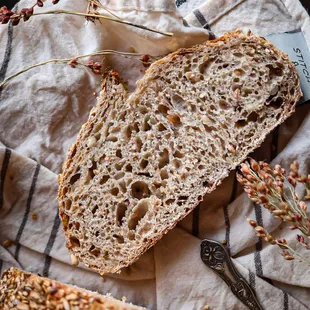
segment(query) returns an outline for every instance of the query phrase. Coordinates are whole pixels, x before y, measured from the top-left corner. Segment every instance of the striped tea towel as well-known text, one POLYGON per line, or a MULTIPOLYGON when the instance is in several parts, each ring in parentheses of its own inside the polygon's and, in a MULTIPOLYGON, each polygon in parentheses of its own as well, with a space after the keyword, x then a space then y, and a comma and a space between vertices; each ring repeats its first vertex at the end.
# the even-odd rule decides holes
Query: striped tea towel
MULTIPOLYGON (((233 172, 216 191, 206 197, 202 204, 133 265, 123 270, 121 274, 101 277, 81 264, 72 268, 58 216, 57 203, 57 175, 60 171, 67 151, 96 101, 93 93, 98 91, 101 80, 85 70, 73 69, 68 66, 48 65, 28 72, 14 79, 0 91, 0 244, 7 240, 14 241, 9 247, 0 246, 0 271, 13 266, 103 293, 110 292, 118 299, 125 295, 129 301, 153 309, 202 309, 207 305, 212 309, 245 309, 244 305, 232 294, 223 281, 206 267, 200 259, 200 240, 206 237, 217 240, 227 240, 227 247, 238 269, 255 290, 263 309, 310 309, 310 268, 297 261, 284 261, 277 248, 265 244, 258 240, 246 222, 247 217, 255 219, 275 234, 294 242, 294 233, 283 228, 263 209, 251 204, 238 185, 233 172)), ((310 46, 310 19, 298 0, 186 0, 168 1, 106 0, 101 2, 125 19, 151 27, 173 32, 175 36, 170 38, 107 22, 100 24, 86 24, 83 18, 62 15, 54 16, 36 17, 17 27, 7 26, 0 27, 0 81, 25 66, 52 58, 60 58, 89 53, 99 49, 134 50, 142 53, 163 54, 183 46, 190 46, 236 28, 251 29, 255 34, 264 35, 278 31, 282 32, 301 28, 310 46)), ((253 156, 258 159, 281 164, 287 169, 291 161, 298 159, 303 173, 309 173, 310 127, 309 104, 298 108, 296 113, 270 135, 253 156)), ((139 61, 107 56, 106 63, 119 71, 132 90, 143 69, 139 61)), ((57 6, 66 9, 85 11, 86 0, 61 0, 57 6)), ((33 1, 21 0, 15 9, 29 7, 33 1)), ((43 9, 49 9, 49 0, 43 9)))

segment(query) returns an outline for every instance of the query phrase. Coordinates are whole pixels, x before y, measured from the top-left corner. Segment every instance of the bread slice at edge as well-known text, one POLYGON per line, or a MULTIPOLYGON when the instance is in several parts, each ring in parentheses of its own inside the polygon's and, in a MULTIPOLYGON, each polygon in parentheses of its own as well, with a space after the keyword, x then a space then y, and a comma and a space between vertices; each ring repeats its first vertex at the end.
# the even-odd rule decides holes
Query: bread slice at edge
POLYGON ((43 277, 12 267, 4 272, 0 282, 0 306, 2 310, 11 309, 17 309, 21 310, 32 309, 62 309, 66 310, 75 309, 112 310, 133 310, 146 309, 123 301, 118 300, 109 295, 102 295, 74 286, 43 277))

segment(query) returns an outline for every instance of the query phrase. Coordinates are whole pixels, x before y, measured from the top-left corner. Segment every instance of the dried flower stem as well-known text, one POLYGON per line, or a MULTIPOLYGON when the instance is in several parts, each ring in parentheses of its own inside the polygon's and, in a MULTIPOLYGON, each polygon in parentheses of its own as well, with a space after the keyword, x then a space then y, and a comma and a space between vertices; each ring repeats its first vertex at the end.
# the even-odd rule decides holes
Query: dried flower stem
POLYGON ((248 223, 253 227, 258 237, 263 239, 267 242, 272 245, 276 245, 281 249, 283 250, 283 255, 286 260, 293 260, 294 256, 292 255, 298 256, 301 260, 309 265, 310 265, 310 261, 305 258, 301 255, 295 250, 287 244, 287 242, 284 238, 276 239, 263 227, 258 225, 257 222, 251 219, 247 219, 248 223), (284 250, 287 250, 291 253, 289 253, 284 250))
POLYGON ((87 12, 88 10, 89 12, 90 6, 94 7, 96 6, 103 9, 104 10, 110 14, 118 19, 122 19, 114 13, 105 6, 100 3, 100 1, 94 0, 89 0, 87 12))
MULTIPOLYGON (((243 186, 249 197, 254 203, 262 205, 265 208, 276 218, 284 222, 291 224, 290 230, 299 230, 303 235, 297 234, 296 239, 305 249, 310 250, 310 242, 306 242, 310 239, 310 218, 307 213, 307 204, 304 202, 310 198, 310 175, 306 176, 299 173, 299 165, 295 160, 290 166, 289 176, 286 178, 286 171, 277 164, 273 169, 266 163, 262 162, 257 162, 251 158, 242 164, 237 174, 237 179, 243 186), (301 199, 295 191, 297 182, 303 184, 306 189, 306 195, 301 199)), ((249 224, 255 229, 257 236, 263 239, 267 242, 273 245, 277 245, 283 250, 282 254, 286 260, 293 260, 294 256, 299 258, 310 265, 310 261, 306 259, 295 250, 287 244, 286 239, 275 239, 266 231, 264 227, 260 226, 253 220, 248 219, 249 224)))
MULTIPOLYGON (((41 12, 33 13, 32 16, 46 15, 57 14, 62 14, 73 15, 77 16, 90 17, 96 19, 102 19, 131 26, 145 30, 156 33, 166 36, 173 36, 173 34, 174 33, 161 31, 156 29, 133 23, 120 19, 115 18, 100 14, 84 13, 66 10, 62 10, 61 9, 57 10, 53 10, 41 12)), ((13 18, 17 17, 13 15, 12 18, 13 18)))
MULTIPOLYGON (((135 53, 125 52, 121 52, 113 50, 101 50, 103 51, 98 51, 93 53, 82 55, 76 56, 76 57, 60 59, 52 59, 32 65, 24 68, 13 74, 4 80, 0 83, 0 88, 2 88, 7 82, 21 74, 34 68, 45 65, 50 63, 61 64, 67 64, 71 65, 73 60, 76 61, 79 59, 93 56, 108 55, 117 55, 125 57, 143 57, 144 55, 145 54, 135 53)), ((86 66, 84 67, 89 67, 89 66, 82 63, 76 63, 79 65, 86 66)), ((153 58, 157 58, 155 57, 153 56, 153 58)))

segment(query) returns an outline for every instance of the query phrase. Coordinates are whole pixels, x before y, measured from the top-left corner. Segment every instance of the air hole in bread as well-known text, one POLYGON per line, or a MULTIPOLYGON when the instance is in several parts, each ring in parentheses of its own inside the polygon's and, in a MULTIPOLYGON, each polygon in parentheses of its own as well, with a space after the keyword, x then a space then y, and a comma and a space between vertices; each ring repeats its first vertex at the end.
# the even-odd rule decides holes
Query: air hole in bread
POLYGON ((252 122, 256 122, 258 118, 258 114, 256 112, 252 112, 251 115, 250 113, 247 119, 248 121, 252 122))
POLYGON ((70 179, 69 184, 72 185, 78 181, 80 179, 81 175, 80 173, 76 173, 78 174, 74 174, 70 179))
POLYGON ((80 246, 80 242, 79 239, 73 236, 70 236, 69 239, 70 245, 69 243, 69 248, 75 247, 79 247, 80 246))
POLYGON ((182 161, 177 159, 173 159, 175 160, 172 160, 172 163, 176 169, 179 169, 182 165, 182 161))
POLYGON ((93 245, 92 244, 89 250, 89 252, 96 257, 98 257, 100 254, 101 253, 99 248, 97 248, 93 245))
POLYGON ((140 200, 140 199, 145 198, 150 196, 150 191, 148 187, 147 183, 146 183, 142 181, 136 181, 138 182, 134 182, 131 186, 131 194, 133 198, 136 198, 140 200))
POLYGON ((184 156, 184 154, 177 150, 176 150, 173 155, 174 157, 179 158, 183 158, 184 156))
POLYGON ((118 140, 118 138, 117 137, 113 135, 109 135, 106 140, 109 141, 113 142, 117 142, 118 140))
POLYGON ((167 128, 161 123, 159 123, 157 129, 158 127, 158 130, 162 132, 163 131, 167 130, 167 128))
POLYGON ((126 183, 124 181, 120 181, 119 184, 119 186, 122 192, 124 193, 128 192, 127 191, 126 183))
POLYGON ((212 60, 214 59, 210 58, 208 59, 201 64, 200 64, 198 68, 199 68, 199 72, 202 74, 206 74, 212 63, 212 60))
POLYGON ((92 214, 95 214, 99 208, 98 205, 97 206, 96 204, 92 210, 92 214))
POLYGON ((172 114, 167 116, 167 120, 171 123, 176 126, 179 126, 181 123, 180 117, 179 116, 175 114, 172 114))
POLYGON ((252 90, 248 88, 244 88, 242 92, 241 96, 246 97, 248 97, 251 93, 252 95, 252 90))
POLYGON ((173 204, 175 201, 175 199, 169 199, 164 202, 168 205, 169 205, 173 204))
POLYGON ((183 109, 186 107, 184 106, 185 102, 184 99, 180 96, 176 94, 172 96, 171 101, 174 106, 174 107, 183 109))
POLYGON ((102 185, 106 183, 110 178, 110 176, 108 175, 103 175, 103 176, 100 181, 101 186, 102 185))
POLYGON ((169 151, 166 149, 164 149, 160 154, 159 153, 160 157, 158 165, 158 168, 161 169, 168 164, 169 164, 169 151))
POLYGON ((129 141, 131 137, 132 134, 132 130, 130 124, 129 126, 125 127, 124 132, 123 134, 126 141, 129 141))
POLYGON ((116 163, 114 166, 116 170, 120 171, 122 169, 123 165, 124 164, 116 163))
POLYGON ((164 169, 160 171, 160 176, 162 180, 170 178, 169 177, 168 172, 164 169))
POLYGON ((119 192, 119 190, 116 186, 115 188, 112 188, 111 191, 110 191, 113 196, 117 196, 119 192))
POLYGON ((225 100, 219 100, 219 105, 221 109, 225 110, 229 109, 229 106, 225 100))
POLYGON ((283 99, 281 97, 277 97, 277 98, 272 100, 270 104, 270 107, 272 107, 276 109, 278 109, 283 103, 283 99))
POLYGON ((132 172, 132 165, 131 164, 127 164, 125 168, 125 171, 128 172, 132 172))
POLYGON ((143 158, 140 162, 140 168, 145 169, 149 163, 149 161, 144 159, 143 158))
POLYGON ((121 226, 123 222, 123 220, 125 216, 128 206, 129 205, 125 202, 126 203, 119 203, 116 208, 116 221, 118 226, 121 226))
POLYGON ((142 130, 144 131, 148 131, 152 128, 151 127, 148 121, 149 121, 149 116, 145 118, 142 125, 142 130))
POLYGON ((65 202, 65 208, 66 210, 70 210, 72 205, 72 201, 69 199, 68 198, 65 202))
POLYGON ((140 152, 143 144, 141 139, 138 137, 135 138, 136 150, 138 152, 140 152))
POLYGON ((145 216, 148 211, 149 207, 149 203, 147 199, 142 199, 138 204, 132 211, 132 214, 129 220, 128 221, 128 228, 131 230, 135 230, 140 220, 145 216))
POLYGON ((115 155, 116 153, 116 157, 121 158, 122 158, 122 153, 120 149, 117 149, 115 155))
POLYGON ((281 76, 283 75, 283 71, 281 67, 282 65, 280 64, 276 64, 279 66, 275 67, 275 65, 268 65, 265 67, 269 68, 269 78, 271 79, 276 76, 281 76))
POLYGON ((114 233, 113 238, 115 238, 119 244, 123 244, 124 242, 124 237, 123 237, 119 235, 115 235, 114 233))
POLYGON ((166 106, 162 104, 159 104, 158 109, 159 112, 165 116, 166 116, 169 110, 170 109, 166 106))
POLYGON ((131 231, 129 231, 127 237, 128 235, 128 239, 130 240, 134 240, 135 236, 135 233, 131 231))
POLYGON ((97 168, 97 163, 93 161, 92 162, 92 166, 88 169, 89 175, 91 179, 94 178, 95 174, 94 175, 94 170, 98 169, 97 168))
POLYGON ((133 128, 133 129, 137 134, 140 130, 138 125, 140 125, 138 123, 134 123, 133 128))
POLYGON ((115 174, 114 179, 117 180, 122 179, 124 177, 125 173, 123 172, 119 172, 115 174))
POLYGON ((243 120, 239 120, 235 123, 235 127, 237 128, 241 128, 247 125, 248 121, 247 123, 247 120, 245 120, 241 119, 243 120))

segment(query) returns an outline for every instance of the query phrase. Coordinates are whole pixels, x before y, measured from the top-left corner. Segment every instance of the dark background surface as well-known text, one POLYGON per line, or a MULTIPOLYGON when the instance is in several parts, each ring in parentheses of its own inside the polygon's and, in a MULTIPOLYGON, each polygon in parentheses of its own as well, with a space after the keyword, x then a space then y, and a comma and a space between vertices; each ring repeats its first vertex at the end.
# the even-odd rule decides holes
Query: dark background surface
MULTIPOLYGON (((0 4, 1 6, 6 5, 7 7, 12 8, 14 4, 18 2, 19 1, 13 0, 0 0, 0 4)), ((310 11, 310 0, 300 0, 303 4, 306 9, 307 9, 309 13, 310 11)))

